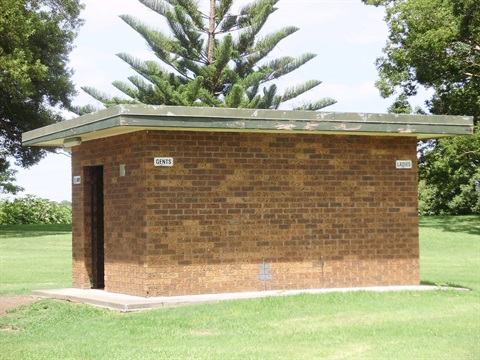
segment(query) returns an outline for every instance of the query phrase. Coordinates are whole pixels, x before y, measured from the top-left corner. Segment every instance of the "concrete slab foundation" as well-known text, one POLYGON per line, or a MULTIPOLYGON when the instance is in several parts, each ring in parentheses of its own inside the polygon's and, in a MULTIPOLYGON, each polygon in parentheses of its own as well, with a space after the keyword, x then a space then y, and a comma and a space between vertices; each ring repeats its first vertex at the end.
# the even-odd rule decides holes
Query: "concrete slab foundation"
POLYGON ((108 309, 126 312, 160 308, 164 307, 186 305, 192 305, 229 300, 252 299, 276 296, 284 296, 302 294, 322 294, 336 292, 369 291, 376 292, 407 291, 421 291, 444 290, 469 291, 468 289, 460 288, 442 287, 426 285, 421 285, 417 286, 399 286, 344 288, 316 289, 277 291, 247 292, 235 293, 178 296, 152 297, 149 298, 113 293, 95 289, 81 289, 73 288, 32 291, 34 296, 68 301, 90 305, 108 309))

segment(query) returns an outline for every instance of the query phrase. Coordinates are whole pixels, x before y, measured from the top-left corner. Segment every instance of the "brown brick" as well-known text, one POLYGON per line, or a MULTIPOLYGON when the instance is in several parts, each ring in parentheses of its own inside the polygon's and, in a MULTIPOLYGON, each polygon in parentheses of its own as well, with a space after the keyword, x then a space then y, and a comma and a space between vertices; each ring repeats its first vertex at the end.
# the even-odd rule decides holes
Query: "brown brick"
POLYGON ((104 172, 105 254, 105 288, 110 291, 145 296, 196 294, 222 292, 299 289, 308 288, 419 284, 417 194, 417 175, 415 170, 397 170, 394 163, 398 158, 416 160, 416 138, 294 134, 222 133, 170 131, 142 131, 100 140, 86 141, 73 152, 73 175, 82 175, 82 184, 73 186, 73 282, 75 287, 86 288, 90 286, 90 223, 88 166, 103 165, 104 172), (174 167, 153 167, 153 157, 174 157, 174 167), (262 281, 262 264, 266 263, 271 279, 262 281), (126 176, 120 177, 119 164, 125 164, 126 176))

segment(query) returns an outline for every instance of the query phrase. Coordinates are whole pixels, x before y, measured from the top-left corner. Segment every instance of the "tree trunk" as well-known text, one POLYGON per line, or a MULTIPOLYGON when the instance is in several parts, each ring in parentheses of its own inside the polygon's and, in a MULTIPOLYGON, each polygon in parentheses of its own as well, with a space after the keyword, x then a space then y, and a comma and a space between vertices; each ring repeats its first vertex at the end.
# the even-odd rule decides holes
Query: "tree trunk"
POLYGON ((208 58, 208 62, 209 64, 213 64, 214 60, 214 48, 215 32, 214 34, 215 28, 215 0, 210 0, 210 14, 209 21, 208 42, 208 50, 207 54, 208 58))

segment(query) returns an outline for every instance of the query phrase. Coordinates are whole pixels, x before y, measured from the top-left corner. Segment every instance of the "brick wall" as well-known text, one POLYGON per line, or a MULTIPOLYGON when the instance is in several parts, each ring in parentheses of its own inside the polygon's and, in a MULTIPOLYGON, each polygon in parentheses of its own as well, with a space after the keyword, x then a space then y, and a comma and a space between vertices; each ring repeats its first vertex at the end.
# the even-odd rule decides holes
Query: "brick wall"
POLYGON ((145 261, 146 239, 147 232, 145 218, 145 182, 147 162, 145 158, 145 132, 139 132, 125 136, 118 136, 85 143, 73 149, 72 163, 74 176, 82 174, 82 184, 73 186, 73 286, 81 288, 90 288, 91 265, 90 228, 90 185, 88 167, 102 165, 104 175, 104 212, 105 222, 104 226, 105 246, 105 290, 136 294, 145 294, 147 290, 145 283, 145 261), (125 176, 120 176, 120 165, 125 165, 125 176))
MULTIPOLYGON (((174 295, 283 289, 419 284, 416 152, 416 139, 404 137, 377 137, 334 135, 200 132, 177 131, 144 131, 85 143, 73 151, 73 176, 84 172, 85 166, 104 165, 105 188, 105 290, 145 296, 174 295), (153 167, 153 157, 174 157, 174 167, 153 167), (414 170, 395 169, 395 160, 414 160, 414 170), (119 176, 119 164, 125 164, 125 176, 119 176)), ((88 287, 89 245, 88 210, 81 198, 88 193, 84 184, 74 186, 74 287, 88 287)))

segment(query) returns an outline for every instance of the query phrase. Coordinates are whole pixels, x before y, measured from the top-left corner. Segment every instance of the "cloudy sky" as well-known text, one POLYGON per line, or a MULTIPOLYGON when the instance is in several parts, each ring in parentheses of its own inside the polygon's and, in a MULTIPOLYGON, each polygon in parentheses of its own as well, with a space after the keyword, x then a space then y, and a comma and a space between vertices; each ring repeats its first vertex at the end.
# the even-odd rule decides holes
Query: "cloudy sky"
MULTIPOLYGON (((382 55, 381 51, 387 39, 387 28, 383 20, 384 9, 363 5, 360 0, 281 0, 278 4, 278 11, 271 15, 265 29, 265 35, 284 26, 294 25, 300 28, 298 32, 281 42, 271 54, 272 59, 282 56, 297 56, 306 52, 317 53, 317 57, 293 73, 276 83, 281 89, 313 78, 323 81, 322 85, 311 91, 303 100, 331 97, 339 101, 335 105, 328 107, 328 111, 385 113, 392 100, 383 100, 374 86, 377 75, 375 59, 382 55)), ((76 102, 83 105, 96 102, 80 90, 80 86, 91 86, 110 94, 118 94, 110 82, 116 80, 124 80, 135 73, 114 54, 124 52, 143 58, 154 58, 144 40, 118 17, 122 14, 131 14, 157 28, 167 30, 162 18, 155 14, 135 0, 83 0, 86 8, 83 14, 85 22, 76 41, 76 47, 70 57, 70 66, 75 72, 73 79, 79 91, 76 102)), ((43 198, 59 201, 71 199, 71 185, 70 158, 64 155, 51 155, 29 170, 19 170, 16 182, 27 190, 23 194, 33 194, 43 198)), ((251 1, 236 0, 236 4, 243 5, 251 1)), ((210 0, 199 0, 200 4, 207 6, 210 0)), ((420 96, 418 106, 424 100, 420 96)))

